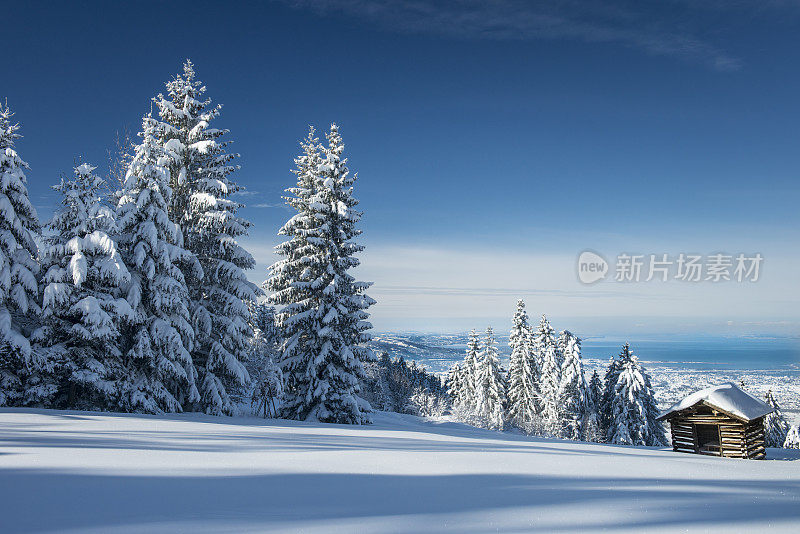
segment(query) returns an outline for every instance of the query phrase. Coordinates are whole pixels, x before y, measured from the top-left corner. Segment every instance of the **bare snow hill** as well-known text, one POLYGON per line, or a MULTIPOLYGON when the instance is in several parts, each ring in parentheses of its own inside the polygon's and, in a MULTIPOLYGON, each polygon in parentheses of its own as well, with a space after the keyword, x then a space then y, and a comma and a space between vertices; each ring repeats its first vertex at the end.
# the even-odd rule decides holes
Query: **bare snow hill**
POLYGON ((0 408, 0 532, 88 531, 99 532, 464 532, 509 531, 548 532, 609 530, 618 531, 714 531, 747 532, 768 527, 775 532, 800 532, 800 460, 799 451, 768 450, 768 461, 736 460, 678 454, 668 450, 622 447, 540 439, 476 429, 452 422, 434 422, 396 414, 376 413, 374 426, 359 427, 241 418, 218 418, 193 414, 154 416, 0 408))

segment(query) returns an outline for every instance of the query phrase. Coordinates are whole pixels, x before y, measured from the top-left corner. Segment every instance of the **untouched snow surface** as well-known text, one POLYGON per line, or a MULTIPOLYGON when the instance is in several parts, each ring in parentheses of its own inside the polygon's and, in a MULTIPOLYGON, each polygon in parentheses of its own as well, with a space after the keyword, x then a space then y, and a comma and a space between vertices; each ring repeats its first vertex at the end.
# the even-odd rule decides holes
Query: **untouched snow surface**
POLYGON ((0 532, 82 531, 105 532, 389 532, 586 531, 608 529, 615 531, 751 531, 756 528, 782 532, 800 532, 800 460, 800 451, 768 450, 769 461, 752 461, 687 455, 659 449, 635 448, 540 439, 481 430, 450 422, 430 422, 415 417, 384 413, 375 414, 375 425, 361 427, 196 415, 147 416, 0 408, 0 532))

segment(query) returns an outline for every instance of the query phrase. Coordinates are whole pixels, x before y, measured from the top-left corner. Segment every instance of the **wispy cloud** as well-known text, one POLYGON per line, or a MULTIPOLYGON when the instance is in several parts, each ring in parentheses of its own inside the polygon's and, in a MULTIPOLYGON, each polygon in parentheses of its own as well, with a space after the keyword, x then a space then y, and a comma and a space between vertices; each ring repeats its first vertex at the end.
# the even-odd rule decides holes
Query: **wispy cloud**
MULTIPOLYGON (((375 282, 367 293, 379 302, 371 311, 376 324, 397 324, 402 319, 425 317, 431 318, 502 317, 510 313, 518 298, 524 298, 532 314, 546 313, 556 316, 577 316, 603 318, 613 316, 664 317, 668 323, 672 318, 691 316, 717 320, 764 320, 778 317, 797 322, 798 316, 795 304, 774 302, 776 298, 793 299, 797 291, 788 285, 796 262, 773 257, 770 266, 770 276, 748 286, 739 284, 633 283, 618 283, 610 279, 592 286, 580 285, 576 271, 576 254, 565 252, 549 254, 517 247, 511 248, 486 246, 459 248, 377 245, 367 245, 356 273, 357 278, 375 282), (746 310, 736 305, 745 298, 749 304, 746 310)), ((266 251, 258 256, 267 262, 266 251)))
POLYGON ((289 208, 284 201, 271 202, 262 200, 265 199, 275 199, 278 195, 261 191, 245 189, 243 188, 232 195, 239 199, 246 207, 253 208, 282 208, 287 209, 289 208))
MULTIPOLYGON (((306 9, 321 15, 335 14, 362 19, 380 27, 393 31, 475 39, 516 40, 555 39, 578 40, 590 43, 618 43, 639 49, 651 54, 674 57, 706 65, 720 71, 732 71, 741 68, 741 61, 721 48, 687 30, 678 17, 664 19, 647 12, 648 7, 663 10, 658 4, 630 2, 602 2, 594 0, 559 0, 548 2, 537 2, 521 0, 277 0, 297 9, 306 9)), ((689 5, 683 8, 687 10, 694 8, 689 5)))
MULTIPOLYGON (((384 294, 422 295, 481 297, 510 296, 517 298, 521 295, 544 297, 586 298, 590 299, 625 296, 626 297, 651 299, 652 295, 644 295, 631 291, 605 291, 594 288, 583 288, 576 290, 554 289, 539 289, 522 286, 513 288, 493 287, 438 287, 416 286, 399 286, 382 284, 374 290, 384 294)), ((668 295, 660 294, 659 299, 670 299, 668 295)))
POLYGON ((242 188, 234 194, 234 196, 241 197, 252 197, 259 196, 261 193, 258 191, 250 190, 242 188))

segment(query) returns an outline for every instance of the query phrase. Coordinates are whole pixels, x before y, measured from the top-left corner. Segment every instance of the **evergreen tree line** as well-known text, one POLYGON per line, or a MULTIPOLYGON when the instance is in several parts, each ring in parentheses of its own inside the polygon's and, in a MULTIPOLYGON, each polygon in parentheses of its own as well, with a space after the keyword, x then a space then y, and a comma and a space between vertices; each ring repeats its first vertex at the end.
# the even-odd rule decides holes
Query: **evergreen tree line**
POLYGON ((508 371, 502 369, 499 362, 497 343, 490 326, 482 341, 474 330, 470 334, 464 360, 453 366, 448 375, 447 386, 456 416, 469 423, 494 429, 514 426, 530 434, 570 439, 632 445, 666 445, 665 429, 656 419, 659 415, 650 378, 627 344, 616 358, 612 358, 602 381, 596 371, 586 381, 581 355, 581 340, 567 329, 556 334, 544 315, 535 329, 531 324, 523 301, 519 299, 513 319, 509 340, 511 353, 508 371))
POLYGON ((412 361, 408 362, 401 357, 393 359, 384 351, 377 360, 366 364, 366 377, 363 383, 364 396, 373 407, 380 410, 424 416, 440 416, 450 407, 450 401, 443 383, 438 377, 412 361))
POLYGON ((7 105, 0 106, 0 405, 34 406, 151 413, 197 411, 213 414, 233 414, 237 398, 249 394, 260 413, 343 422, 365 422, 369 407, 354 395, 367 352, 361 345, 369 339, 365 308, 373 302, 362 293, 368 285, 354 281, 347 271, 359 263, 353 255, 362 249, 353 242, 359 217, 338 129, 334 124, 323 147, 310 135, 299 160, 298 185, 288 202, 302 213, 291 219, 282 232, 292 238, 278 250, 287 257, 274 265, 268 286, 277 292, 274 301, 285 305, 280 312, 255 304, 263 292, 244 275, 256 262, 237 241, 252 225, 238 214, 242 205, 232 198, 240 189, 233 177, 239 155, 229 150, 228 130, 213 127, 222 110, 205 96, 206 88, 197 78, 192 63, 187 60, 181 73, 165 84, 167 89, 153 98, 150 112, 143 116, 138 138, 112 166, 110 179, 104 181, 89 162, 80 164, 55 187, 62 200, 52 219, 42 226, 28 196, 25 172, 29 169, 14 149, 19 129, 7 105), (316 328, 312 335, 303 328, 310 323, 316 328), (283 398, 281 413, 273 400, 283 398))

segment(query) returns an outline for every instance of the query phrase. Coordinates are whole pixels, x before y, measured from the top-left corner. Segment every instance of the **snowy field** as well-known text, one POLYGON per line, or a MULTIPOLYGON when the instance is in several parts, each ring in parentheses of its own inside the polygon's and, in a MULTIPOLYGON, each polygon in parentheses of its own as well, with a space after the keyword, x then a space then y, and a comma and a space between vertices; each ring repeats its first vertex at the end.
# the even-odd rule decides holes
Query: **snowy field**
POLYGON ((357 427, 242 418, 217 418, 195 414, 163 416, 124 415, 23 409, 0 409, 0 533, 59 531, 104 532, 287 532, 466 532, 511 531, 550 532, 609 530, 634 532, 715 531, 745 532, 758 528, 778 532, 800 532, 800 451, 768 450, 769 461, 752 461, 683 455, 666 450, 622 447, 530 438, 475 429, 447 421, 433 422, 398 414, 376 413, 374 426, 357 427))

